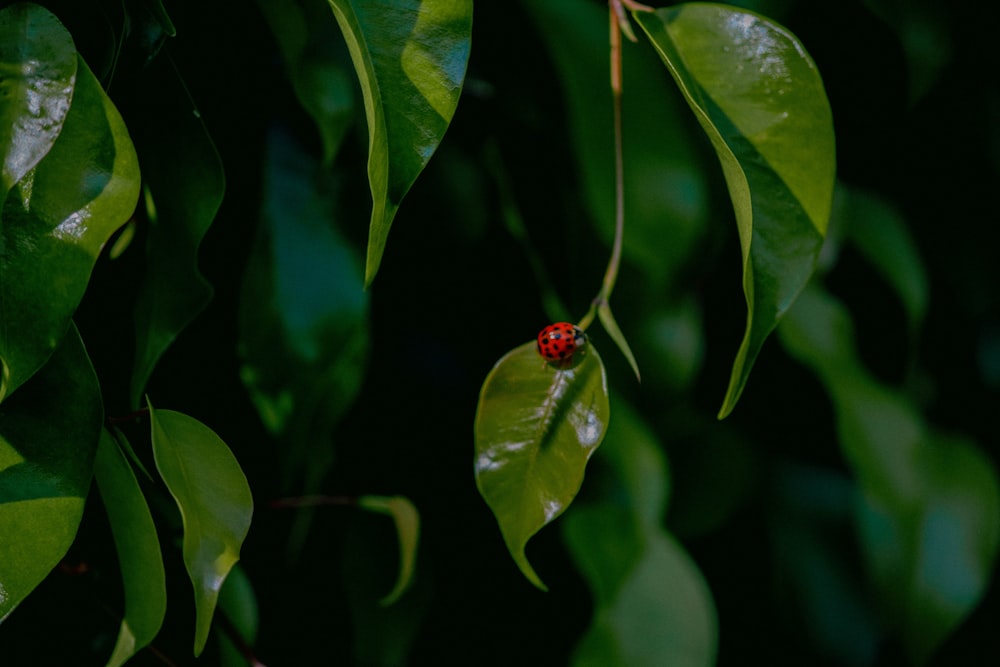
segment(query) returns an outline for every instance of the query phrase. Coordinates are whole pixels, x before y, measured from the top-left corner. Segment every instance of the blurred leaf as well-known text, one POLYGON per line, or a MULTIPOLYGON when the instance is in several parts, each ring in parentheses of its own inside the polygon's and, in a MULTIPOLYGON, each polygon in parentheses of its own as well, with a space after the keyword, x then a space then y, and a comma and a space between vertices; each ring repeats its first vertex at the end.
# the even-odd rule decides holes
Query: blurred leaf
POLYGON ((0 150, 3 162, 0 178, 0 206, 16 182, 20 181, 48 153, 62 130, 73 96, 78 60, 72 38, 56 17, 47 10, 35 4, 20 3, 0 9, 0 150))
POLYGON ((629 405, 615 401, 613 419, 598 463, 608 464, 597 486, 603 493, 586 503, 580 503, 567 515, 563 527, 568 547, 594 594, 594 616, 591 627, 574 650, 573 664, 579 666, 621 667, 670 665, 707 667, 714 664, 717 640, 715 613, 710 592, 698 569, 672 536, 662 530, 669 480, 665 459, 653 434, 629 405))
POLYGON ((149 216, 146 275, 141 286, 135 309, 136 353, 131 382, 131 399, 133 407, 139 406, 145 386, 158 360, 178 335, 210 301, 213 291, 197 268, 198 248, 222 201, 225 185, 221 161, 196 108, 178 74, 165 58, 157 58, 144 73, 137 96, 141 101, 131 118, 147 191, 147 209, 149 216))
POLYGON ((291 84, 300 103, 313 119, 321 136, 323 148, 323 164, 330 165, 346 132, 354 122, 354 91, 351 80, 336 53, 331 47, 339 42, 334 23, 329 20, 329 10, 323 0, 309 0, 304 4, 283 0, 258 0, 258 4, 277 41, 286 65, 291 84), (317 8, 323 11, 322 16, 317 12, 317 8))
POLYGON ((72 103, 58 138, 43 159, 17 182, 3 206, 0 240, 4 251, 0 267, 0 315, 5 333, 0 339, 0 360, 3 364, 0 399, 5 398, 44 364, 63 336, 86 289, 94 263, 107 239, 132 215, 138 197, 139 173, 134 150, 122 119, 84 62, 79 60, 72 103))
POLYGON ((419 514, 411 501, 403 496, 384 497, 380 496, 363 496, 358 499, 358 506, 373 512, 387 514, 392 518, 396 528, 399 547, 399 566, 396 582, 392 590, 380 599, 379 603, 384 606, 392 605, 405 593, 412 583, 419 539, 419 514))
POLYGON ((974 445, 958 438, 937 436, 924 422, 919 411, 896 392, 878 382, 858 361, 853 351, 851 322, 845 308, 817 286, 806 289, 780 328, 780 336, 788 352, 814 370, 832 394, 841 446, 859 481, 863 497, 857 508, 857 520, 869 569, 882 598, 914 661, 922 664, 960 622, 970 613, 987 590, 1000 543, 1000 486, 995 469, 974 445))
POLYGON ((692 3, 635 15, 676 81, 719 156, 735 210, 743 256, 744 290, 748 307, 747 328, 734 364, 729 387, 718 416, 722 418, 731 412, 749 376, 750 369, 765 340, 811 275, 826 231, 832 200, 835 164, 832 115, 817 68, 797 39, 783 28, 755 14, 720 5, 692 3))
POLYGON ((361 85, 369 131, 369 153, 368 172, 373 201, 364 284, 371 285, 379 267, 391 224, 402 199, 426 164, 442 139, 458 103, 470 51, 472 10, 472 0, 406 0, 389 4, 372 0, 328 0, 346 41, 361 85))
MULTIPOLYGON (((259 626, 259 609, 253 587, 243 568, 238 564, 232 568, 219 593, 218 608, 224 614, 241 638, 251 646, 255 643, 259 626)), ((225 667, 246 667, 248 660, 235 646, 227 634, 217 633, 220 645, 220 662, 225 667)))
POLYGON ((658 391, 676 395, 688 389, 700 370, 704 356, 704 343, 700 310, 694 299, 687 299, 676 304, 657 299, 654 306, 643 310, 636 326, 638 345, 643 351, 644 364, 647 369, 646 382, 658 391))
POLYGON ((108 432, 103 431, 100 439, 95 464, 95 478, 111 526, 120 565, 125 594, 125 612, 115 647, 106 667, 117 667, 124 664, 135 654, 150 643, 160 630, 166 611, 166 583, 161 551, 154 523, 145 499, 129 461, 108 432))
POLYGON ((509 551, 524 575, 540 589, 547 590, 527 560, 524 549, 531 536, 562 513, 575 497, 582 483, 587 461, 603 439, 609 416, 607 383, 603 363, 592 344, 574 356, 572 367, 558 369, 544 362, 537 353, 535 341, 516 347, 497 362, 482 386, 475 422, 475 470, 477 487, 496 517, 509 551))
MULTIPOLYGON (((708 193, 696 146, 685 125, 681 100, 669 86, 653 53, 627 44, 623 45, 623 138, 624 142, 626 230, 623 251, 626 260, 642 269, 644 276, 659 286, 670 283, 694 251, 703 235, 708 207, 708 193)), ((613 111, 608 62, 608 12, 598 4, 574 0, 527 0, 520 3, 535 24, 559 74, 558 81, 567 100, 567 122, 583 193, 593 220, 609 245, 614 235, 614 144, 613 111)))
POLYGON ((98 381, 75 327, 71 328, 46 365, 17 393, 0 406, 0 536, 0 623, 42 581, 64 556, 75 537, 89 489, 103 415, 98 381))
POLYGON ((155 410, 149 405, 154 456, 158 470, 181 512, 183 523, 183 552, 184 562, 195 591, 196 625, 194 652, 196 656, 204 649, 220 590, 230 570, 239 559, 240 548, 249 528, 253 509, 253 502, 246 478, 229 448, 215 433, 193 418, 168 410, 155 410))
POLYGON ((837 215, 843 219, 843 232, 847 239, 854 244, 864 257, 896 292, 902 302, 911 336, 916 336, 926 315, 929 297, 928 278, 916 244, 900 212, 890 204, 875 195, 857 190, 846 190, 843 203, 839 206, 837 215))

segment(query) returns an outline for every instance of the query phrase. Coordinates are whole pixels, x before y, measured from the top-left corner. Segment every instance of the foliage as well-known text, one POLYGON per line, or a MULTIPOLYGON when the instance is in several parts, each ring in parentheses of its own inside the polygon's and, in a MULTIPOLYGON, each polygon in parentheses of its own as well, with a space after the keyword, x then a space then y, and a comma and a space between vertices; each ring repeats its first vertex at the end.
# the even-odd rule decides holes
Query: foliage
POLYGON ((651 9, 626 0, 475 3, 470 0, 261 0, 239 10, 178 0, 0 3, 0 651, 4 664, 59 664, 213 664, 353 664, 834 665, 976 664, 999 651, 992 629, 1000 508, 992 419, 1000 387, 1000 282, 979 222, 988 218, 1000 155, 980 139, 998 133, 981 53, 982 26, 938 5, 867 0, 830 7, 801 0, 682 3, 651 9), (545 362, 532 338, 549 321, 575 321, 588 337, 569 361, 545 362))

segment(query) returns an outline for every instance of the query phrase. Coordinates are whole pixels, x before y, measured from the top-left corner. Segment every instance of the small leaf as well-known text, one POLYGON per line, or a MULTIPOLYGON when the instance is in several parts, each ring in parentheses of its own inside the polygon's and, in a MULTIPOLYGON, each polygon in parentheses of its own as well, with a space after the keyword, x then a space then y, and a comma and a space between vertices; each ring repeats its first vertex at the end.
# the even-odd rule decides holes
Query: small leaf
POLYGON ((84 62, 79 60, 73 100, 61 133, 44 158, 16 184, 3 206, 3 224, 0 230, 0 242, 4 249, 0 272, 0 319, 4 325, 4 334, 0 339, 0 359, 3 363, 0 401, 7 396, 44 364, 63 336, 86 289, 94 263, 109 237, 132 215, 138 198, 140 177, 134 150, 123 120, 84 62))
POLYGON ((0 623, 44 579, 65 554, 75 537, 89 489, 103 415, 99 384, 76 329, 72 327, 47 364, 17 393, 0 406, 0 537, 0 623))
POLYGON ((183 559, 195 592, 196 622, 194 653, 199 656, 205 645, 220 590, 232 566, 238 561, 241 546, 249 529, 253 507, 252 497, 245 476, 229 448, 215 433, 193 418, 168 410, 154 410, 150 404, 151 435, 156 466, 181 512, 183 523, 183 559))
POLYGON ((328 0, 346 41, 362 90, 369 131, 369 151, 368 172, 373 201, 364 284, 371 285, 379 267, 391 224, 402 199, 425 166, 441 141, 457 106, 463 83, 471 44, 472 0, 406 0, 390 3, 373 0, 328 0))
POLYGON ((598 307, 598 316, 604 328, 626 358, 636 377, 637 381, 641 381, 640 373, 634 356, 612 313, 610 306, 605 300, 598 307))
POLYGON ((135 315, 136 353, 131 382, 131 399, 134 407, 139 405, 146 384, 157 362, 176 337, 210 301, 213 290, 197 268, 198 248, 222 201, 225 185, 221 161, 196 108, 178 74, 164 58, 157 58, 144 73, 141 87, 136 93, 141 99, 132 102, 129 116, 136 131, 135 138, 146 186, 149 227, 146 252, 148 260, 146 272, 136 303, 135 315))
POLYGON ((724 5, 693 3, 634 15, 676 81, 718 154, 733 202, 743 255, 743 286, 748 308, 747 325, 719 417, 724 417, 734 408, 764 341, 811 276, 827 227, 832 199, 835 166, 832 115, 817 68, 797 39, 787 30, 758 15, 724 5))
POLYGON ((392 590, 378 602, 383 606, 392 605, 405 593, 412 583, 419 539, 419 514, 410 500, 402 496, 385 497, 379 496, 363 496, 358 499, 358 504, 361 508, 391 516, 396 527, 399 545, 399 569, 395 585, 392 590))
POLYGON ((120 564, 125 594, 125 614, 120 627, 118 638, 107 667, 119 667, 152 641, 159 631, 166 612, 166 590, 165 575, 160 546, 152 517, 129 461, 108 432, 104 431, 100 439, 95 466, 95 477, 110 523, 120 564))
POLYGON ((3 161, 0 175, 0 206, 16 182, 22 179, 49 151, 62 130, 73 96, 78 60, 72 38, 56 17, 46 9, 32 3, 19 3, 0 10, 0 146, 3 161))
POLYGON ((595 348, 589 344, 584 355, 578 352, 571 367, 559 369, 545 363, 539 356, 533 341, 513 349, 497 363, 482 386, 475 422, 475 472, 478 489, 496 517, 508 549, 521 571, 538 589, 547 590, 527 560, 524 549, 531 536, 562 513, 570 504, 581 486, 587 461, 603 439, 609 416, 608 392, 604 366, 595 348))

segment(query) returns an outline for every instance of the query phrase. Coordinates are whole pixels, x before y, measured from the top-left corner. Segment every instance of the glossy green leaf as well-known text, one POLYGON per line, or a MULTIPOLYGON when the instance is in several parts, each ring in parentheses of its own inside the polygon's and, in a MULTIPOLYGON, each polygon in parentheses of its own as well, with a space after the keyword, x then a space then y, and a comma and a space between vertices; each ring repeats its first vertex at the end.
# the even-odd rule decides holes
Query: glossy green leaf
POLYGON ((342 62, 334 48, 338 43, 335 24, 329 18, 329 10, 319 1, 302 4, 285 0, 258 0, 258 4, 280 48, 293 89, 300 103, 313 119, 322 140, 324 164, 329 165, 335 156, 343 138, 354 121, 354 90, 346 68, 346 51, 342 62), (324 13, 319 15, 317 9, 324 13))
MULTIPOLYGON (((698 148, 685 123, 683 102, 665 79, 660 63, 650 50, 627 43, 623 45, 623 149, 625 164, 625 194, 626 228, 623 251, 626 261, 642 269, 643 275, 658 285, 669 284, 696 250, 704 234, 708 208, 708 188, 701 168, 698 148)), ((608 11, 599 4, 578 0, 524 0, 520 4, 531 18, 559 73, 557 84, 562 86, 567 105, 567 123, 581 184, 579 189, 598 229, 609 245, 614 235, 615 201, 613 106, 609 75, 608 11)))
POLYGON ((212 289, 197 268, 198 248, 222 201, 225 185, 221 161, 196 108, 178 74, 165 58, 157 58, 144 73, 138 93, 140 100, 130 113, 144 178, 149 226, 147 241, 147 269, 135 304, 136 353, 131 382, 131 401, 138 407, 146 384, 158 360, 178 335, 211 300, 212 289))
MULTIPOLYGON (((219 593, 218 608, 227 618, 242 640, 252 647, 255 643, 259 626, 259 608, 253 586, 243 568, 238 564, 232 568, 219 593)), ((218 633, 220 648, 220 662, 223 667, 245 667, 248 661, 225 633, 218 633)))
POLYGON ((975 445, 957 437, 941 437, 924 422, 919 410, 898 392, 880 383, 859 363, 854 348, 851 320, 842 305, 816 285, 805 290, 778 330, 787 351, 815 371, 829 391, 834 404, 839 440, 863 492, 856 513, 863 551, 876 587, 914 661, 922 664, 958 624, 970 613, 985 593, 1000 546, 1000 481, 994 468, 975 445))
POLYGON ((419 532, 420 524, 418 511, 410 500, 402 496, 385 497, 379 496, 363 496, 358 499, 358 506, 370 511, 389 515, 395 524, 399 546, 399 566, 397 578, 392 590, 380 599, 380 605, 387 606, 393 604, 403 595, 412 584, 419 540, 419 532))
POLYGON ((576 353, 572 367, 558 369, 539 358, 534 341, 516 348, 499 360, 482 386, 475 422, 475 473, 478 489, 496 517, 508 549, 523 574, 540 589, 547 590, 527 559, 524 547, 535 533, 562 513, 570 504, 581 486, 587 461, 602 441, 609 419, 608 388, 603 364, 594 346, 588 345, 585 354, 576 353))
POLYGON ((20 3, 0 9, 0 127, 0 152, 3 161, 0 173, 0 205, 4 202, 8 193, 49 151, 62 130, 73 96, 77 67, 77 57, 72 38, 56 17, 47 10, 35 4, 20 3))
POLYGON ((60 135, 43 159, 17 182, 3 205, 0 246, 3 250, 0 265, 0 313, 5 333, 0 339, 0 360, 3 364, 0 400, 4 399, 44 364, 63 336, 87 286, 92 268, 105 242, 132 214, 139 194, 139 172, 134 150, 123 120, 84 62, 79 60, 72 102, 60 135))
MULTIPOLYGON (((354 403, 367 367, 369 347, 369 295, 363 290, 361 264, 356 252, 338 230, 335 223, 345 215, 337 194, 339 181, 305 153, 288 134, 274 129, 268 137, 261 217, 241 292, 239 318, 239 347, 243 362, 241 375, 265 427, 278 439, 282 455, 282 488, 306 494, 317 492, 333 461, 332 435, 335 428, 354 403)), ((312 513, 308 508, 297 513, 295 527, 286 546, 292 554, 300 547, 312 513)))
POLYGON ((402 199, 429 160, 443 137, 457 106, 463 83, 471 44, 472 0, 406 0, 390 3, 373 0, 328 0, 346 41, 362 90, 369 132, 368 175, 373 201, 364 284, 370 285, 378 270, 391 224, 402 199))
POLYGON ((205 645, 220 590, 231 568, 239 559, 241 546, 249 529, 253 508, 253 501, 246 478, 228 446, 212 431, 196 420, 183 414, 167 410, 154 410, 150 404, 151 432, 154 456, 158 470, 181 512, 183 523, 183 559, 195 592, 196 623, 194 654, 200 654, 205 645))
POLYGON ((74 540, 89 489, 103 416, 99 384, 77 331, 73 327, 44 367, 18 393, 0 405, 0 536, 0 622, 56 567, 74 540))
POLYGON ((126 456, 108 432, 104 431, 101 436, 95 463, 95 479, 109 519, 121 569, 125 595, 125 612, 114 649, 106 667, 117 667, 124 664, 141 649, 150 644, 159 631, 166 612, 166 592, 165 571, 155 525, 134 472, 126 456))
POLYGON ((826 231, 833 194, 835 162, 832 116, 819 73, 801 43, 785 29, 756 14, 723 5, 692 3, 635 15, 683 93, 719 156, 734 206, 743 257, 743 287, 748 307, 747 328, 733 367, 730 383, 719 414, 720 418, 732 411, 748 378, 753 363, 764 342, 811 275, 826 231))
POLYGON ((593 622, 574 651, 573 664, 580 666, 621 667, 671 665, 687 667, 709 667, 714 664, 717 640, 715 612, 708 587, 694 563, 672 536, 662 529, 669 483, 666 461, 654 435, 629 405, 614 400, 614 416, 598 461, 596 485, 602 493, 585 504, 575 505, 562 525, 568 548, 595 596, 593 622))

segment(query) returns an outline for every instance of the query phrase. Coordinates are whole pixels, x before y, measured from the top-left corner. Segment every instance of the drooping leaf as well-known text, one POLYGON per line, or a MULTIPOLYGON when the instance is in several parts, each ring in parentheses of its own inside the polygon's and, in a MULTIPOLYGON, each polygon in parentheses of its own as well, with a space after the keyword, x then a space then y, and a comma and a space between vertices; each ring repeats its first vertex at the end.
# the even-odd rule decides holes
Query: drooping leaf
POLYGON ((787 350, 814 371, 829 391, 835 410, 838 435, 845 456, 859 482, 861 493, 856 512, 863 553, 878 592, 914 662, 922 664, 975 606, 986 592, 1000 546, 1000 481, 994 468, 974 444, 956 436, 940 436, 924 422, 919 410, 900 393, 876 380, 859 362, 854 348, 852 324, 845 308, 817 285, 807 288, 778 331, 787 350))
POLYGON ((134 150, 123 120, 84 62, 79 60, 73 98, 60 135, 43 159, 17 182, 3 206, 0 234, 0 316, 4 333, 0 338, 0 358, 3 364, 0 399, 4 399, 44 364, 63 336, 87 286, 94 263, 105 242, 132 214, 139 194, 139 172, 134 150))
POLYGON ((13 396, 0 406, 0 536, 0 623, 42 581, 65 554, 75 537, 90 485, 103 414, 99 385, 89 359, 75 328, 71 328, 45 366, 13 396))
POLYGON ((3 162, 0 174, 0 206, 16 182, 21 180, 48 153, 61 131, 73 97, 77 67, 77 54, 72 38, 56 17, 47 10, 33 3, 19 3, 0 9, 0 133, 0 150, 3 162))
POLYGON ((198 248, 222 201, 225 185, 221 161, 194 104, 176 71, 166 59, 156 58, 145 72, 130 113, 144 178, 149 226, 146 252, 148 260, 135 311, 136 353, 131 382, 131 402, 137 407, 149 378, 158 360, 178 335, 211 300, 212 289, 197 268, 198 248))
POLYGON ((101 436, 95 463, 95 479, 108 516, 120 563, 125 594, 125 612, 114 649, 106 667, 119 667, 152 641, 159 631, 166 613, 166 589, 165 574, 160 547, 152 517, 129 461, 109 433, 105 430, 101 436))
POLYGON ((362 90, 369 131, 368 175, 373 201, 364 284, 371 285, 379 267, 391 224, 402 199, 429 160, 443 137, 457 106, 463 83, 471 44, 472 0, 406 0, 390 3, 373 0, 328 0, 346 41, 362 90))
POLYGON ((825 235, 832 201, 835 165, 832 116, 819 73, 801 43, 785 29, 756 14, 724 5, 691 3, 634 15, 684 94, 719 157, 734 206, 743 258, 743 286, 748 308, 747 327, 733 367, 730 384, 718 416, 722 418, 732 410, 748 378, 753 363, 766 338, 809 279, 825 235))
POLYGON ((715 611, 708 587, 694 563, 672 536, 662 528, 669 486, 668 468, 656 438, 634 410, 622 402, 614 401, 614 416, 601 452, 598 484, 601 494, 587 503, 574 506, 565 519, 563 531, 570 553, 594 594, 594 616, 590 627, 575 649, 572 665, 597 667, 678 665, 685 667, 708 667, 714 664, 717 641, 715 611))
POLYGON ((346 51, 342 62, 334 48, 337 44, 335 23, 329 20, 329 10, 321 0, 313 0, 304 4, 282 0, 258 0, 258 4, 276 39, 285 62, 289 78, 295 93, 303 107, 314 120, 323 144, 323 164, 330 165, 344 136, 354 121, 354 90, 346 68, 346 51), (322 10, 323 16, 317 13, 317 9, 322 10))
POLYGON ((615 319, 607 301, 603 301, 598 307, 597 311, 599 319, 610 337, 626 358, 638 382, 641 378, 637 363, 629 345, 615 319))
MULTIPOLYGON (((688 260, 704 233, 708 207, 708 190, 694 137, 686 130, 683 101, 670 86, 655 55, 648 48, 623 44, 623 149, 625 164, 625 192, 626 230, 623 249, 624 259, 642 270, 644 277, 659 286, 670 283, 688 260)), ((615 215, 613 106, 609 75, 608 10, 599 4, 578 0, 524 0, 520 4, 531 18, 559 73, 558 82, 567 101, 567 122, 577 170, 581 179, 580 190, 598 230, 610 245, 613 236, 615 215)))
POLYGON ((246 478, 228 446, 211 430, 196 420, 183 414, 167 410, 154 410, 150 404, 151 433, 155 462, 159 472, 180 510, 183 522, 183 559, 195 592, 196 623, 194 653, 198 656, 204 648, 220 590, 230 570, 239 559, 241 546, 249 529, 253 508, 253 501, 246 478))
POLYGON ((525 547, 531 537, 565 510, 579 491, 588 459, 602 441, 609 419, 608 391, 604 367, 596 349, 591 345, 575 355, 571 366, 559 369, 545 363, 538 355, 535 342, 516 347, 497 362, 482 386, 475 422, 475 473, 478 489, 496 517, 508 549, 523 574, 540 589, 547 590, 526 557, 525 547))
POLYGON ((358 499, 358 506, 369 511, 390 515, 395 525, 399 544, 399 568, 397 578, 392 590, 380 599, 380 605, 387 606, 393 604, 405 593, 412 583, 419 540, 419 514, 411 501, 403 496, 386 497, 378 496, 363 496, 358 499))

